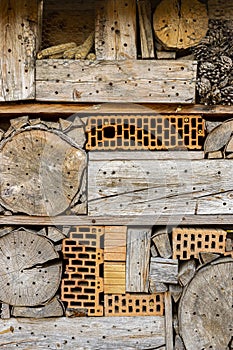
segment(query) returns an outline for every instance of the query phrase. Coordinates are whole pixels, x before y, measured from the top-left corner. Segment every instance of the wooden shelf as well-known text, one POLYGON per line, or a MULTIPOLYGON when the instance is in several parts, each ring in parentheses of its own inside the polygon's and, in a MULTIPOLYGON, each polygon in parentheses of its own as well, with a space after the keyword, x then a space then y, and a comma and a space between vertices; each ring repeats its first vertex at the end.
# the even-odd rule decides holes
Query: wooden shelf
POLYGON ((233 224, 233 215, 184 215, 183 217, 176 215, 171 216, 151 215, 125 216, 76 216, 67 216, 45 217, 15 215, 10 216, 0 216, 0 225, 9 225, 26 226, 30 225, 43 226, 49 225, 50 226, 63 226, 96 225, 105 226, 134 225, 138 226, 167 225, 174 226, 178 225, 183 226, 188 226, 196 225, 194 226, 209 225, 227 226, 233 224))
POLYGON ((100 103, 96 104, 90 103, 50 103, 28 102, 9 103, 0 103, 0 116, 4 117, 8 115, 12 116, 12 114, 18 115, 27 114, 27 115, 34 114, 39 114, 43 115, 48 114, 58 114, 67 115, 75 113, 86 114, 84 115, 106 113, 106 114, 117 113, 145 113, 176 114, 200 114, 213 117, 222 116, 232 116, 232 106, 213 105, 209 106, 197 104, 193 105, 173 104, 141 103, 143 104, 133 103, 100 103))

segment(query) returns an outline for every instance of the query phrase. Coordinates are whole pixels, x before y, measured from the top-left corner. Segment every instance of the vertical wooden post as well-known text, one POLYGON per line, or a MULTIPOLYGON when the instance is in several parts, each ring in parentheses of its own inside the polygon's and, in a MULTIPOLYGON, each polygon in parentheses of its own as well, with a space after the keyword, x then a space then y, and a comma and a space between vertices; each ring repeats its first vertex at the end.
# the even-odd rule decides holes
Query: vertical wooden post
POLYGON ((95 42, 96 57, 101 60, 136 59, 137 55, 136 48, 136 0, 109 0, 107 1, 102 1, 98 6, 96 19, 95 42))
POLYGON ((165 333, 166 335, 166 350, 173 350, 173 328, 172 309, 172 303, 171 294, 168 290, 168 292, 166 292, 164 297, 165 307, 165 323, 166 329, 165 333))
POLYGON ((139 22, 140 31, 141 51, 142 58, 153 58, 155 57, 154 50, 154 42, 152 29, 151 18, 151 4, 150 0, 141 0, 137 2, 138 6, 139 22))
POLYGON ((35 96, 35 81, 34 77, 35 69, 35 63, 36 51, 40 42, 40 28, 42 4, 42 0, 2 0, 0 3, 0 84, 0 101, 13 101, 29 99, 33 99, 35 96))

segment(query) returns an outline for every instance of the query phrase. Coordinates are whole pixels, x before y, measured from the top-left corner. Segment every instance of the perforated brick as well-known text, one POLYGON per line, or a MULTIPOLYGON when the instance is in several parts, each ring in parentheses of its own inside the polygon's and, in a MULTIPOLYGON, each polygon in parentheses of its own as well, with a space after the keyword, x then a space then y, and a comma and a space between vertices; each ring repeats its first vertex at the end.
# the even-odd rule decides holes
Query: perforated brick
POLYGON ((61 299, 65 302, 69 308, 78 309, 86 309, 88 316, 103 316, 103 306, 101 301, 101 297, 103 292, 103 274, 103 249, 90 246, 79 245, 79 239, 73 239, 65 239, 63 242, 63 249, 64 258, 68 260, 66 267, 65 276, 62 280, 61 289, 61 299))
POLYGON ((226 231, 219 229, 209 229, 175 228, 172 233, 173 251, 173 259, 187 260, 191 258, 198 258, 198 252, 210 252, 224 254, 225 250, 226 235, 226 231))
POLYGON ((70 230, 69 235, 71 242, 71 244, 69 244, 69 240, 67 238, 66 242, 66 246, 64 246, 64 253, 68 253, 68 252, 72 251, 72 241, 75 240, 75 244, 90 246, 98 248, 103 248, 104 242, 104 227, 100 226, 72 226, 70 230))
POLYGON ((175 148, 202 149, 203 143, 203 138, 205 134, 205 129, 204 122, 201 116, 195 115, 175 115, 157 116, 149 115, 145 116, 139 115, 113 115, 109 116, 93 116, 88 119, 88 123, 86 127, 86 131, 88 135, 88 141, 86 147, 87 150, 114 150, 118 149, 127 150, 161 150, 175 148))
POLYGON ((164 297, 162 293, 149 295, 145 294, 135 294, 113 295, 105 295, 104 300, 105 312, 105 316, 153 316, 151 315, 158 316, 162 316, 164 313, 164 297))

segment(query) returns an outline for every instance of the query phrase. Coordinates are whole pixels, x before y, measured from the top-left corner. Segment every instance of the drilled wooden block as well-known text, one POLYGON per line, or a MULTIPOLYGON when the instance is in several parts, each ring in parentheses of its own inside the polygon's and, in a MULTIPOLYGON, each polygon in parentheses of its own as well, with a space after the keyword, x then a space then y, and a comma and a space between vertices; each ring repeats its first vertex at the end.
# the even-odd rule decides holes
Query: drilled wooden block
POLYGON ((104 231, 104 227, 100 226, 72 226, 70 231, 69 233, 70 241, 70 245, 68 240, 66 240, 64 247, 64 254, 69 253, 67 252, 72 252, 72 243, 74 239, 75 241, 75 246, 77 243, 80 245, 90 246, 98 248, 103 248, 104 231))
POLYGON ((205 133, 205 129, 204 122, 201 116, 183 115, 150 116, 132 115, 117 115, 113 116, 93 116, 88 119, 86 130, 88 137, 88 141, 86 147, 87 150, 113 150, 117 149, 128 150, 158 150, 182 148, 195 149, 201 149, 203 144, 203 140, 205 133))
POLYGON ((66 266, 65 276, 62 280, 61 289, 61 299, 66 302, 68 308, 79 309, 87 309, 87 316, 103 316, 103 305, 101 305, 101 294, 103 291, 103 278, 101 275, 101 266, 103 263, 103 250, 99 248, 89 246, 79 245, 77 240, 65 239, 63 242, 63 246, 64 258, 69 260, 66 266), (69 247, 69 252, 64 248, 69 247))
POLYGON ((164 295, 161 293, 148 295, 144 294, 127 294, 120 295, 105 295, 104 303, 105 311, 105 316, 153 316, 151 315, 162 316, 164 313, 164 295))
POLYGON ((198 258, 198 254, 201 252, 210 252, 224 254, 225 250, 226 231, 219 229, 195 229, 179 228, 175 228, 172 233, 173 239, 172 238, 173 246, 173 259, 187 260, 191 258, 198 258))
POLYGON ((126 241, 127 227, 123 226, 106 226, 105 228, 104 245, 104 261, 126 261, 126 241))
POLYGON ((105 261, 104 266, 104 293, 109 294, 124 294, 126 291, 125 287, 126 279, 126 263, 124 262, 111 262, 105 261))

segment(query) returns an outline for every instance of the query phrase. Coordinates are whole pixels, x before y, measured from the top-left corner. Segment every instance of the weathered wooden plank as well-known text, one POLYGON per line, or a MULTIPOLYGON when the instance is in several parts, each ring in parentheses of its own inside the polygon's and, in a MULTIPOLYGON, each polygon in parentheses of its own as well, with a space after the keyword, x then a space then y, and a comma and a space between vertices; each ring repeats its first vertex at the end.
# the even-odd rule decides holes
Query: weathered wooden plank
POLYGON ((195 99, 196 61, 157 61, 133 60, 103 61, 103 60, 92 62, 85 60, 37 60, 36 79, 36 100, 41 101, 89 102, 148 102, 193 103, 195 99))
POLYGON ((104 293, 107 294, 125 294, 126 290, 126 266, 125 262, 118 262, 120 261, 113 262, 105 261, 104 266, 104 293))
POLYGON ((224 118, 227 116, 232 116, 232 107, 223 105, 206 105, 194 104, 196 105, 155 103, 151 104, 147 103, 138 104, 124 103, 107 103, 102 104, 100 103, 96 104, 92 103, 68 103, 64 104, 60 103, 53 104, 47 103, 36 103, 29 101, 27 103, 15 104, 5 103, 0 104, 0 116, 8 117, 9 114, 12 118, 12 114, 23 115, 27 114, 29 115, 37 113, 38 114, 61 114, 64 118, 64 115, 76 113, 78 112, 85 115, 104 113, 110 113, 114 114, 118 112, 127 114, 132 113, 153 113, 167 114, 171 113, 186 114, 196 114, 211 115, 211 118, 224 118))
POLYGON ((135 0, 128 0, 127 2, 124 0, 109 0, 100 2, 100 0, 97 9, 95 35, 95 46, 96 56, 98 60, 109 60, 132 59, 137 59, 136 42, 136 4, 135 0))
POLYGON ((15 0, 11 1, 1 1, 0 6, 1 19, 0 24, 0 68, 1 72, 0 81, 0 101, 12 101, 29 99, 33 99, 35 96, 34 71, 35 63, 35 53, 38 48, 40 27, 39 14, 40 4, 43 2, 40 0, 15 0))
POLYGON ((141 0, 137 2, 139 19, 140 34, 141 48, 141 54, 142 58, 153 58, 155 57, 154 46, 154 41, 152 29, 151 16, 152 12, 151 11, 151 2, 148 0, 141 0))
MULTIPOLYGON (((213 214, 233 214, 233 209, 231 202, 232 189, 231 170, 229 160, 216 160, 214 164, 212 160, 181 160, 177 159, 171 160, 156 160, 155 153, 151 152, 151 159, 135 160, 134 156, 125 157, 124 160, 115 159, 117 152, 108 153, 112 158, 112 160, 95 161, 95 155, 99 160, 99 156, 94 153, 92 155, 92 160, 89 160, 89 177, 88 186, 89 208, 89 215, 97 216, 120 215, 136 216, 137 215, 153 215, 155 219, 159 215, 181 216, 181 219, 185 215, 203 214, 208 215, 213 214)), ((104 152, 101 153, 104 160, 104 152)))
POLYGON ((127 227, 121 226, 106 226, 105 228, 104 241, 104 261, 126 261, 126 239, 127 227))
POLYGON ((138 228, 128 228, 127 237, 127 246, 126 269, 126 292, 137 292, 139 293, 148 292, 149 282, 148 278, 149 270, 150 247, 151 241, 151 228, 143 227, 138 228))
POLYGON ((17 317, 39 318, 58 317, 62 317, 64 314, 64 308, 62 304, 59 299, 56 297, 50 301, 46 304, 41 306, 35 307, 29 307, 25 306, 25 307, 20 306, 16 306, 12 308, 12 316, 17 317))
POLYGON ((167 292, 166 292, 164 296, 165 308, 165 320, 166 338, 166 350, 173 350, 173 319, 172 302, 171 295, 169 291, 167 292))
POLYGON ((233 215, 187 215, 178 215, 174 214, 173 216, 156 214, 154 215, 145 215, 147 214, 139 215, 136 214, 131 216, 114 215, 110 216, 106 215, 100 216, 71 215, 67 216, 62 215, 54 217, 45 217, 18 215, 0 215, 0 225, 11 225, 22 226, 35 225, 39 226, 50 225, 80 226, 87 225, 93 225, 93 224, 102 226, 109 225, 127 225, 140 226, 143 219, 143 225, 168 225, 193 226, 204 226, 210 224, 219 227, 232 225, 233 219, 233 215))
POLYGON ((156 230, 155 234, 153 235, 152 240, 154 243, 158 251, 160 256, 164 258, 170 258, 172 255, 172 250, 169 238, 168 233, 166 228, 162 228, 164 229, 160 229, 156 230))
POLYGON ((11 350, 15 348, 25 350, 45 349, 46 348, 70 350, 75 349, 82 349, 91 350, 95 349, 124 350, 134 350, 137 348, 144 349, 155 348, 161 350, 165 350, 165 334, 164 317, 154 316, 149 317, 106 317, 96 318, 96 317, 72 319, 66 318, 45 319, 41 320, 16 319, 12 319, 8 321, 0 321, 0 330, 1 334, 0 347, 11 350))
POLYGON ((165 283, 177 284, 178 282, 178 260, 174 259, 154 258, 152 256, 150 263, 150 279, 153 281, 165 283))

